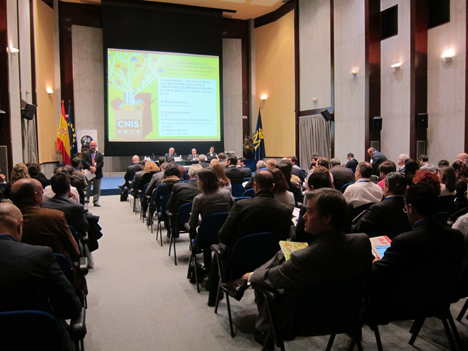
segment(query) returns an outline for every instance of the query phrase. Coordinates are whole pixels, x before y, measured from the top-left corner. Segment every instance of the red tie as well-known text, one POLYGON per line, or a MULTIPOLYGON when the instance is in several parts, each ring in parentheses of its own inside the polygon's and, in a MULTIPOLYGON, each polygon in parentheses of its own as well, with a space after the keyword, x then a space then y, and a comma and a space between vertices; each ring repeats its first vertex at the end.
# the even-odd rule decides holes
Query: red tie
POLYGON ((92 165, 94 168, 95 164, 95 153, 92 153, 92 165))

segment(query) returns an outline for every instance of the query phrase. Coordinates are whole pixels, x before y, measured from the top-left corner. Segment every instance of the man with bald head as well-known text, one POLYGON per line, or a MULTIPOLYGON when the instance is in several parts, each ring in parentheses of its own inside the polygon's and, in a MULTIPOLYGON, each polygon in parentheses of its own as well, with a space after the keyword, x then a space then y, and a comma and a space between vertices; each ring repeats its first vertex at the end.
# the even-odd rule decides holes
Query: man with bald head
MULTIPOLYGON (((33 246, 21 242, 23 218, 19 209, 11 203, 0 203, 0 311, 25 310, 39 310, 53 314, 59 319, 69 319, 77 317, 81 310, 81 304, 74 291, 72 286, 63 273, 49 247, 33 246)), ((74 349, 65 329, 62 334, 65 338, 64 343, 67 349, 74 349)))
MULTIPOLYGON (((72 268, 75 270, 74 262, 79 262, 80 258, 80 254, 77 243, 69 229, 67 221, 64 213, 58 210, 42 208, 43 202, 42 192, 43 190, 41 183, 34 179, 27 178, 21 179, 14 183, 11 189, 11 199, 17 207, 21 210, 24 221, 22 242, 32 245, 49 246, 54 252, 66 256, 70 261, 72 268)), ((76 271, 74 271, 74 285, 77 295, 82 299, 87 293, 85 278, 76 271)))
POLYGON ((465 163, 468 163, 468 154, 466 153, 460 153, 457 157, 456 161, 461 161, 465 163))

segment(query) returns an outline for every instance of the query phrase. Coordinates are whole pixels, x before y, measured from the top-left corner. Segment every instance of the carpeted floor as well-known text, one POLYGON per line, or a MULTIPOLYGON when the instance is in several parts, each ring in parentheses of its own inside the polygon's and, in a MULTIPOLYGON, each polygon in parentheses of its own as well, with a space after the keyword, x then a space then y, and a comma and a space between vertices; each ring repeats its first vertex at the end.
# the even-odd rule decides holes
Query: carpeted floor
MULTIPOLYGON (((101 198, 101 208, 89 207, 90 211, 101 217, 100 222, 104 236, 100 241, 100 248, 94 252, 95 268, 87 276, 89 292, 88 298, 87 323, 88 334, 85 339, 85 351, 128 351, 165 350, 171 351, 194 350, 262 350, 253 337, 256 307, 252 290, 248 290, 241 302, 231 300, 236 336, 231 339, 225 299, 221 301, 218 315, 214 314, 214 308, 207 306, 208 293, 204 289, 198 294, 195 286, 186 279, 189 250, 187 236, 183 234, 177 243, 178 266, 174 265, 173 256, 168 256, 168 242, 164 231, 164 247, 155 241, 155 233, 151 234, 127 202, 119 202, 119 196, 105 196, 101 198)), ((449 345, 444 333, 442 323, 436 319, 428 319, 424 325, 414 347, 408 345, 411 322, 399 322, 380 327, 382 341, 385 350, 449 350, 449 345)), ((324 350, 329 339, 325 337, 299 338, 286 344, 286 350, 324 350)), ((363 346, 365 350, 377 350, 373 332, 365 325, 363 331, 363 346)), ((346 350, 350 339, 345 335, 338 335, 332 350, 346 350)), ((468 319, 461 323, 455 322, 465 344, 468 349, 468 319)), ((464 301, 460 301, 452 306, 452 315, 457 315, 464 301)))

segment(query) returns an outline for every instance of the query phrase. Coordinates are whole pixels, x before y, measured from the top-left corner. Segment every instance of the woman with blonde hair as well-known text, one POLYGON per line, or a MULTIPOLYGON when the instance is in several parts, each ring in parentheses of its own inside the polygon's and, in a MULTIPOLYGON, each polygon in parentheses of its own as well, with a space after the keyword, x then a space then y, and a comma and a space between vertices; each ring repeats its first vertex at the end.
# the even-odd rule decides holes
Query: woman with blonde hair
POLYGON ((19 163, 15 164, 12 170, 10 177, 10 181, 5 185, 4 192, 4 198, 10 199, 10 190, 12 185, 17 181, 21 179, 27 178, 31 178, 29 174, 27 166, 23 163, 19 163))
POLYGON ((210 165, 210 169, 211 167, 215 173, 217 177, 219 182, 219 186, 222 188, 226 188, 230 190, 231 192, 232 186, 230 181, 227 177, 225 173, 224 168, 222 164, 218 162, 210 165))

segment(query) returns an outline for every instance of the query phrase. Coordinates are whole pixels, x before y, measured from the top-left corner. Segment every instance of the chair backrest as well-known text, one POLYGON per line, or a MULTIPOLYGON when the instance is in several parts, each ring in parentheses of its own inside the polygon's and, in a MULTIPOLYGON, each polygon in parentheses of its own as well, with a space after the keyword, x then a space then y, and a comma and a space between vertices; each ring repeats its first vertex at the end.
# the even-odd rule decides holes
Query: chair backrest
POLYGON ((249 189, 245 191, 242 196, 245 197, 254 197, 255 193, 253 189, 249 189))
POLYGON ((235 243, 232 254, 233 263, 232 266, 232 277, 240 278, 244 273, 253 271, 273 257, 280 249, 279 243, 280 239, 279 234, 268 232, 262 232, 248 235, 241 238, 235 243))
POLYGON ((349 182, 351 183, 347 183, 342 186, 340 190, 343 194, 344 193, 346 189, 349 185, 354 184, 353 182, 349 182))
POLYGON ((0 350, 17 351, 31 350, 40 351, 48 351, 63 350, 62 345, 62 329, 55 317, 48 313, 34 310, 25 310, 21 311, 16 311, 0 312, 0 350))
MULTIPOLYGON (((366 210, 372 205, 375 203, 369 203, 367 204, 363 204, 365 205, 358 206, 353 209, 353 218, 357 217, 360 213, 366 210)), ((354 223, 354 220, 353 221, 354 223)))
POLYGON ((233 197, 238 197, 242 196, 245 190, 242 184, 232 184, 232 190, 231 190, 233 197))
POLYGON ((316 283, 307 286, 297 298, 293 314, 290 333, 299 336, 313 336, 335 334, 352 331, 356 328, 360 327, 359 320, 362 303, 364 295, 364 276, 358 276, 339 280, 316 283))
POLYGON ((455 195, 448 195, 444 196, 441 196, 437 199, 439 199, 439 211, 442 212, 446 212, 450 214, 452 213, 454 205, 455 197, 455 195))
POLYGON ((70 262, 67 257, 61 254, 57 253, 53 253, 60 267, 64 273, 68 280, 72 281, 72 268, 70 262))
POLYGON ((191 202, 189 203, 185 203, 181 205, 178 209, 177 216, 177 220, 178 226, 183 228, 184 224, 188 222, 190 218, 190 214, 192 209, 192 204, 191 202))
POLYGON ((251 197, 245 196, 241 196, 239 197, 235 197, 234 200, 236 202, 240 200, 247 199, 251 199, 251 197))
POLYGON ((218 233, 221 228, 226 220, 230 212, 221 212, 215 213, 210 215, 203 218, 200 226, 198 229, 198 234, 201 241, 208 243, 215 244, 219 242, 218 233))

